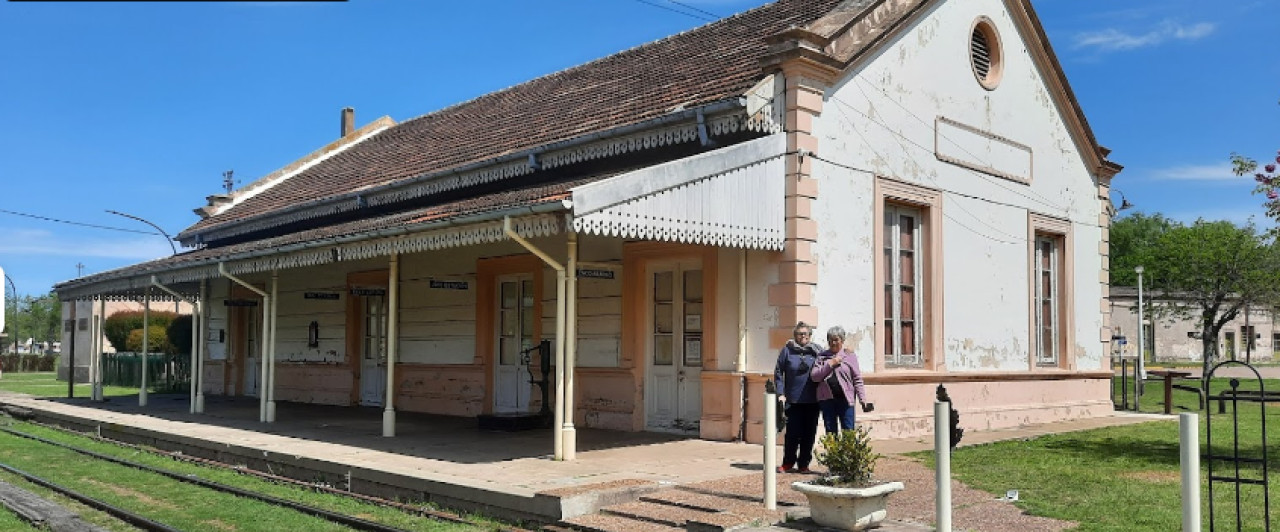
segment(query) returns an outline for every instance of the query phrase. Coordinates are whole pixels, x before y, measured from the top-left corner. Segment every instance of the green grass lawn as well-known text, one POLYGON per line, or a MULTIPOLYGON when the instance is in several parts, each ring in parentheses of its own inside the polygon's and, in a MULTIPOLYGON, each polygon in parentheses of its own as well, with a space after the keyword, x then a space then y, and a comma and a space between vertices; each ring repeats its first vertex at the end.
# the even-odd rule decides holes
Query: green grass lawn
MULTIPOLYGON (((110 463, 0 432, 0 461, 162 522, 186 530, 348 530, 342 526, 286 509, 217 492, 150 473, 110 463)), ((20 431, 148 465, 311 505, 409 530, 424 531, 451 531, 492 530, 500 527, 496 522, 478 518, 471 524, 441 522, 343 497, 315 492, 291 485, 276 484, 229 470, 187 463, 113 444, 25 423, 12 423, 12 427, 20 431)), ((99 524, 109 524, 110 519, 85 509, 86 518, 99 524)), ((1 476, 0 480, 6 480, 43 495, 49 491, 1 476)), ((0 515, 0 530, 6 530, 4 518, 0 515)))
MULTIPOLYGON (((42 397, 67 397, 67 383, 63 381, 58 381, 54 372, 29 372, 25 373, 9 372, 4 372, 0 379, 0 391, 5 391, 21 393, 42 397)), ((130 388, 114 386, 104 386, 103 393, 105 397, 134 395, 138 393, 137 388, 130 388)), ((91 389, 88 383, 75 384, 74 393, 76 397, 88 397, 91 389)))
MULTIPOLYGON (((958 448, 952 456, 952 476, 968 485, 996 494, 1015 488, 1020 492, 1019 506, 1031 514, 1080 522, 1080 531, 1168 531, 1181 529, 1178 421, 1169 420, 958 448)), ((1280 404, 1266 407, 1273 521, 1280 517, 1280 419, 1280 404)), ((1239 434, 1242 455, 1260 456, 1262 407, 1254 403, 1240 403, 1238 414, 1242 421, 1239 434)), ((1244 530, 1263 530, 1262 487, 1245 486, 1241 491, 1244 530)), ((1216 523, 1219 530, 1235 529, 1233 487, 1215 482, 1216 523)), ((1218 414, 1216 402, 1212 404, 1214 454, 1228 454, 1232 445, 1231 404, 1226 415, 1218 414)), ((1163 387, 1149 385, 1141 403, 1143 412, 1163 412, 1163 387)), ((1174 412, 1196 412, 1199 406, 1195 393, 1174 390, 1174 412)), ((1208 531, 1207 475, 1202 462, 1202 515, 1208 531)), ((1228 386, 1228 379, 1214 379, 1210 393, 1217 394, 1228 386)), ((1201 450, 1204 454, 1205 414, 1200 411, 1201 450)), ((1261 468, 1247 468, 1241 476, 1260 478, 1261 468)), ((1264 383, 1268 390, 1280 390, 1280 381, 1269 380, 1264 383)), ((915 453, 932 465, 932 452, 915 453)), ((1215 463, 1215 474, 1226 473, 1226 464, 1215 463)), ((1256 385, 1242 384, 1240 389, 1256 389, 1256 385)))

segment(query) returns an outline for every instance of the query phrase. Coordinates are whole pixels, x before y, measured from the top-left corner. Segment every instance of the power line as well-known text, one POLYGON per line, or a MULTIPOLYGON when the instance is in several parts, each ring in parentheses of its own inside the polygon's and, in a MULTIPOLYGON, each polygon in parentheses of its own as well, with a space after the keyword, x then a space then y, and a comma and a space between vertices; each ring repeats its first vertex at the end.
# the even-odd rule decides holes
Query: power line
POLYGON ((154 235, 161 234, 154 232, 115 227, 64 220, 43 216, 8 210, 0 209, 0 213, 31 218, 46 221, 86 227, 100 229, 132 233, 154 235))
POLYGON ((670 3, 681 6, 688 9, 707 15, 716 19, 724 18, 719 15, 697 7, 685 3, 677 0, 668 0, 670 3))
MULTIPOLYGON (((717 20, 717 18, 711 18, 700 14, 677 9, 668 5, 654 2, 647 0, 634 0, 637 2, 654 7, 683 15, 707 22, 713 22, 717 20)), ((677 2, 672 2, 678 4, 677 2)))

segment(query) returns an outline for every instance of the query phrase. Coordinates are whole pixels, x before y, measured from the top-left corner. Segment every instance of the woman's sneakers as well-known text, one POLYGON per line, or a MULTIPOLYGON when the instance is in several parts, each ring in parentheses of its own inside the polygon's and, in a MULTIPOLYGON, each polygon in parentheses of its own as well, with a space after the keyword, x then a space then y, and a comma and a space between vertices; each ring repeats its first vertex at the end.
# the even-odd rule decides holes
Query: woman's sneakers
POLYGON ((794 466, 790 465, 782 465, 777 467, 777 473, 790 473, 795 471, 794 466))

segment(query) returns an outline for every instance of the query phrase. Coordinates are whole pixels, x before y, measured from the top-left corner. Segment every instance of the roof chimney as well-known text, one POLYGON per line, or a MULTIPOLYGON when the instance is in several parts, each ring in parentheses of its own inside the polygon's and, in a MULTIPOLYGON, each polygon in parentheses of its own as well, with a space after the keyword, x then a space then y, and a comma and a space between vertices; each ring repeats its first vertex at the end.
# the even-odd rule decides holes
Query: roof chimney
POLYGON ((352 133, 355 129, 354 124, 355 120, 354 115, 354 109, 351 107, 344 107, 341 112, 341 133, 340 138, 344 137, 352 133))

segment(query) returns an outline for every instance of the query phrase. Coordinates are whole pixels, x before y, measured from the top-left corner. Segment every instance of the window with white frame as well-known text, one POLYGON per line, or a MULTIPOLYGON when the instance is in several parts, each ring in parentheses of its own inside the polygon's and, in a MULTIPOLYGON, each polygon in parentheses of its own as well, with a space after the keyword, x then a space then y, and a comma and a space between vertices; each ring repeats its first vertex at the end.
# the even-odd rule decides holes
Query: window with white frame
POLYGON ((1034 258, 1035 268, 1034 275, 1035 283, 1034 298, 1036 342, 1036 360, 1038 365, 1057 365, 1060 359, 1061 341, 1060 289, 1061 238, 1047 235, 1037 235, 1035 242, 1035 253, 1034 258))
POLYGON ((883 268, 884 290, 884 354, 886 366, 909 367, 919 367, 923 365, 924 323, 923 265, 923 209, 894 204, 886 204, 884 210, 883 268))

